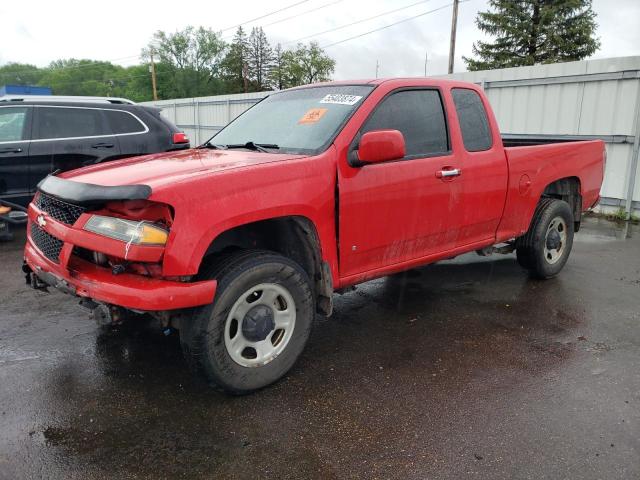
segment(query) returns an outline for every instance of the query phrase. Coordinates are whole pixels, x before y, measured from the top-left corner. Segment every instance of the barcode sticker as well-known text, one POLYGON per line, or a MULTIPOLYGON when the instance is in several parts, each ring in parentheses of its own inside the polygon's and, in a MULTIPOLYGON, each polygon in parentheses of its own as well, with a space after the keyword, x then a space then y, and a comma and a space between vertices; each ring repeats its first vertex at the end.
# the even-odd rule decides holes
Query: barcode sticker
POLYGON ((361 96, 344 94, 328 94, 319 102, 325 104, 336 104, 347 105, 351 106, 356 104, 360 100, 364 97, 361 96))

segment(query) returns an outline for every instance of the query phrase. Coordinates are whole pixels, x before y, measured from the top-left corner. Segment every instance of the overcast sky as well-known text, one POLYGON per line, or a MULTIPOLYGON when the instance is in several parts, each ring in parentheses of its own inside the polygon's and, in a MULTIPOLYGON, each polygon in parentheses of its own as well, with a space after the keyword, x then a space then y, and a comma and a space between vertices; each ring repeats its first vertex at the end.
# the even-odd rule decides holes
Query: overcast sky
MULTIPOLYGON (((233 36, 232 26, 295 4, 299 5, 247 24, 247 29, 261 24, 272 43, 286 43, 311 35, 306 41, 317 40, 336 61, 335 79, 374 77, 379 62, 379 76, 415 76, 424 74, 425 54, 428 58, 427 72, 431 75, 446 73, 451 19, 451 0, 377 0, 285 0, 201 1, 193 0, 142 2, 131 0, 111 0, 107 2, 60 0, 29 0, 28 4, 6 1, 0 2, 0 16, 3 20, 0 30, 0 65, 10 62, 30 63, 43 66, 56 59, 73 57, 106 60, 125 65, 137 62, 137 56, 156 30, 175 31, 188 25, 203 26, 223 31, 223 37, 233 36), (332 44, 441 7, 445 8, 371 34, 330 46, 332 44), (321 32, 397 9, 414 6, 330 33, 315 35, 321 32)), ((602 47, 594 58, 640 55, 640 0, 593 0, 602 47)), ((465 70, 461 55, 470 55, 473 42, 481 37, 474 23, 475 13, 486 9, 487 0, 469 0, 460 4, 456 58, 456 71, 465 70)))

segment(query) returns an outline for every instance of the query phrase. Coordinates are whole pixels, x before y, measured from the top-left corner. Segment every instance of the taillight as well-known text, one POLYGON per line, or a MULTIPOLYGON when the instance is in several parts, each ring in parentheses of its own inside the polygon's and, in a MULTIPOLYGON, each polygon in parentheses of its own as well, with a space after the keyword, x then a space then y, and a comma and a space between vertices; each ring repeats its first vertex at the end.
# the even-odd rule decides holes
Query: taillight
POLYGON ((175 132, 177 133, 173 133, 173 143, 176 144, 182 144, 189 143, 189 140, 187 136, 184 132, 175 132))

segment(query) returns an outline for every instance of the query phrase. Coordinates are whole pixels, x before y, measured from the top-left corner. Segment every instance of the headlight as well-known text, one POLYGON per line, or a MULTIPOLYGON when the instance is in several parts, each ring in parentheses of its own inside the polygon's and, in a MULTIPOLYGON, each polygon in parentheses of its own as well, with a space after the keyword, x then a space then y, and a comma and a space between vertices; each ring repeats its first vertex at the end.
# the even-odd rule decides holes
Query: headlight
POLYGON ((165 245, 168 238, 168 231, 161 227, 150 222, 144 221, 135 221, 97 215, 93 215, 84 226, 84 230, 115 239, 131 244, 156 245, 165 245))

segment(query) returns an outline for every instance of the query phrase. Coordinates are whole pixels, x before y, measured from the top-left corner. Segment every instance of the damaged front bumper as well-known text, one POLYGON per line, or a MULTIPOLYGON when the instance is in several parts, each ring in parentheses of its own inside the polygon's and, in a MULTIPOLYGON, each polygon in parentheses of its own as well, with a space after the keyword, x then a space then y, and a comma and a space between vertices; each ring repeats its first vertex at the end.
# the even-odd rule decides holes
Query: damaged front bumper
POLYGON ((27 227, 28 235, 24 255, 24 269, 30 284, 36 288, 50 286, 69 294, 103 303, 140 311, 167 311, 204 305, 213 302, 217 284, 215 280, 192 282, 185 282, 169 280, 125 272, 114 274, 113 270, 88 261, 73 253, 76 246, 122 258, 127 254, 130 261, 145 262, 156 262, 162 259, 164 248, 132 245, 126 252, 126 243, 100 236, 82 229, 90 215, 84 214, 71 226, 57 220, 31 203, 28 210, 29 223, 27 227), (51 241, 55 244, 55 254, 50 252, 51 241), (39 243, 34 240, 34 232, 38 235, 39 243))

